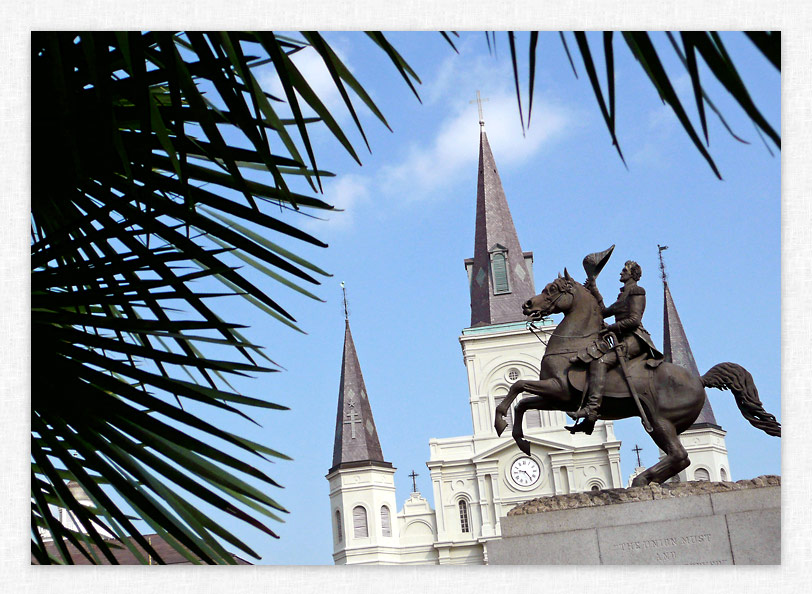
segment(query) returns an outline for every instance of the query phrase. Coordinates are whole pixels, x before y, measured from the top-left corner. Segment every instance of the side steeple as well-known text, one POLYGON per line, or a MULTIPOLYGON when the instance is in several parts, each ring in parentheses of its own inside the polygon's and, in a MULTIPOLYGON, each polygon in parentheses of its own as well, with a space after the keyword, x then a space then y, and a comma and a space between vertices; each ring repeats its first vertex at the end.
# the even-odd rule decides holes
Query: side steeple
POLYGON ((471 327, 497 324, 524 320, 521 309, 522 304, 535 294, 532 270, 532 252, 525 253, 521 249, 509 208, 484 127, 484 122, 480 120, 480 136, 474 257, 465 261, 469 277, 471 301, 471 327))
MULTIPOLYGON (((659 246, 660 265, 664 290, 664 327, 663 331, 664 341, 663 353, 666 360, 687 369, 696 375, 700 375, 686 335, 678 313, 668 284, 661 252, 668 246, 659 246)), ((706 396, 704 406, 694 425, 710 424, 718 427, 710 402, 706 396)))
POLYGON ((334 447, 331 472, 337 468, 367 464, 380 465, 391 467, 391 463, 385 462, 383 456, 362 373, 353 340, 347 315, 345 301, 345 333, 335 433, 334 447))
POLYGON ((328 480, 333 538, 333 559, 336 564, 375 564, 399 562, 399 525, 396 506, 394 476, 396 469, 384 459, 349 324, 345 291, 344 297, 345 331, 332 466, 325 477, 328 480))

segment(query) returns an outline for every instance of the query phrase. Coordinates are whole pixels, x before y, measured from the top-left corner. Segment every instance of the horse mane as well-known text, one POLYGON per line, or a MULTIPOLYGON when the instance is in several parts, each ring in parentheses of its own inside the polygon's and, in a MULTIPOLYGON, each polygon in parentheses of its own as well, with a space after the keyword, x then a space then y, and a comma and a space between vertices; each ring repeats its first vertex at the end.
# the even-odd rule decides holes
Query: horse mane
POLYGON ((551 283, 557 287, 559 291, 566 292, 564 291, 572 290, 580 295, 586 296, 590 299, 590 303, 593 310, 595 312, 602 318, 601 311, 596 297, 582 284, 569 277, 560 276, 551 283))

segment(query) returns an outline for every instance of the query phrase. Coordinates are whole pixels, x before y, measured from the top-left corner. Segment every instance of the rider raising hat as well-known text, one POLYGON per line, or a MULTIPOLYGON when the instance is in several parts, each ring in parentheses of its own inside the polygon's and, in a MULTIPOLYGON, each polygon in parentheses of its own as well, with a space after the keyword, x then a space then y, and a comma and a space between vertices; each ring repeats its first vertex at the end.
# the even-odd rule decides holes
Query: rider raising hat
MULTIPOLYGON (((615 316, 615 323, 608 326, 607 331, 615 334, 619 343, 622 343, 627 358, 631 359, 649 350, 656 359, 663 356, 654 345, 650 336, 641 323, 646 303, 645 290, 636 283, 642 276, 641 266, 633 261, 627 261, 619 276, 623 286, 615 303, 608 307, 604 307, 603 298, 597 288, 594 275, 590 275, 584 285, 596 298, 601 309, 603 318, 615 316)), ((591 434, 598 416, 599 409, 603 398, 606 373, 608 369, 618 364, 618 354, 607 341, 605 337, 601 337, 573 357, 572 362, 581 361, 589 365, 589 395, 584 406, 571 415, 576 419, 584 418, 584 421, 568 429, 573 432, 580 431, 591 434)))

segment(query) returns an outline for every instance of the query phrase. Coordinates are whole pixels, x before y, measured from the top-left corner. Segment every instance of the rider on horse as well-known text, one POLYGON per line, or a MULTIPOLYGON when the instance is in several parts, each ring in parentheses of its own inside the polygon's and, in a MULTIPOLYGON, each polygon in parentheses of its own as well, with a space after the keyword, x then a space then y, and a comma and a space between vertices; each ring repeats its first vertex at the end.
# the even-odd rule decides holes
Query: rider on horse
MULTIPOLYGON (((595 297, 598 302, 603 318, 615 316, 615 323, 608 326, 607 331, 615 334, 620 348, 624 349, 626 358, 630 360, 644 353, 656 358, 664 357, 654 345, 650 336, 641 323, 646 303, 645 290, 636 283, 642 276, 641 266, 633 261, 627 261, 619 276, 623 286, 615 303, 608 307, 604 306, 603 298, 597 288, 594 276, 590 275, 584 285, 595 297)), ((607 340, 605 332, 601 336, 571 359, 573 363, 580 361, 589 365, 589 395, 585 404, 571 416, 576 419, 584 418, 583 422, 567 428, 572 432, 592 433, 603 397, 606 374, 608 370, 618 364, 618 352, 607 340)))

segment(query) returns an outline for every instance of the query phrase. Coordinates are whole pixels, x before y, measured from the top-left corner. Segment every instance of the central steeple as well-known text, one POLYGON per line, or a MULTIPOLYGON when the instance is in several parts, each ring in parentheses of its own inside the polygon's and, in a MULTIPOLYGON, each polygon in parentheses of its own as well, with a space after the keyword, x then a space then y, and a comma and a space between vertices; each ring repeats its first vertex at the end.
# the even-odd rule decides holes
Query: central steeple
POLYGON ((491 325, 525 320, 520 306, 535 294, 532 272, 532 252, 524 253, 521 249, 509 208, 484 127, 484 123, 480 120, 480 136, 474 257, 465 261, 469 277, 471 301, 471 327, 491 325))

